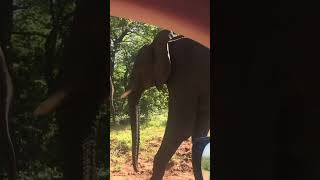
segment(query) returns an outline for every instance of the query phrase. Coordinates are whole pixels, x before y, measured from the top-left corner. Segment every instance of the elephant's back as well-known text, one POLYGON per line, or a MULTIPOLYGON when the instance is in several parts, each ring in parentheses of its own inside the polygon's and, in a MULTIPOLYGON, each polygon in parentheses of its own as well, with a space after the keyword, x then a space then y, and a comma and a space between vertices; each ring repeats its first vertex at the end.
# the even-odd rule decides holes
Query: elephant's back
POLYGON ((174 42, 170 42, 169 46, 169 50, 172 67, 171 77, 176 78, 181 81, 184 81, 192 86, 201 87, 204 89, 209 89, 210 79, 210 49, 204 46, 199 43, 188 38, 183 38, 174 42))
POLYGON ((171 59, 177 63, 182 65, 185 64, 187 65, 202 66, 210 64, 210 49, 195 41, 191 39, 187 38, 182 38, 180 39, 175 41, 169 42, 169 51, 171 59))

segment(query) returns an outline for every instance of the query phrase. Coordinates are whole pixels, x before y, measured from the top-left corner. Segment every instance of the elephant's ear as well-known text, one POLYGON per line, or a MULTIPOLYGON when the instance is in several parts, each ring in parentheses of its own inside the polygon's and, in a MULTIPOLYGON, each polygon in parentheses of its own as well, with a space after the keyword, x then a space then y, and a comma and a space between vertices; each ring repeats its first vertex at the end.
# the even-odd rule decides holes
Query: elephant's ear
POLYGON ((154 74, 154 78, 156 86, 160 86, 166 82, 170 74, 171 70, 171 63, 169 51, 168 46, 168 42, 171 38, 171 32, 167 30, 162 30, 157 34, 152 43, 153 50, 154 70, 153 68, 154 74))

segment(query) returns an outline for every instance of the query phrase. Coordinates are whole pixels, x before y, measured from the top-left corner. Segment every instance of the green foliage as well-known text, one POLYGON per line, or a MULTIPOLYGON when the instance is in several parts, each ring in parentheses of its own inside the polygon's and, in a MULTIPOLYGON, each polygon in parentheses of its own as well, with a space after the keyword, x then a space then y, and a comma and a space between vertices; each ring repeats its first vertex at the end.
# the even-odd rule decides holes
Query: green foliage
POLYGON ((205 156, 202 160, 202 161, 201 165, 204 170, 209 171, 210 171, 210 158, 206 157, 205 156))
POLYGON ((49 1, 31 0, 19 0, 14 3, 20 7, 27 7, 24 9, 14 11, 13 27, 11 38, 11 48, 7 58, 14 85, 14 98, 11 115, 12 119, 11 126, 11 130, 14 134, 14 144, 17 156, 20 179, 53 179, 61 173, 60 167, 61 163, 61 159, 59 159, 58 141, 58 129, 53 115, 46 117, 37 119, 32 116, 32 113, 39 103, 46 98, 48 90, 48 80, 44 76, 47 69, 45 67, 48 61, 46 54, 50 54, 53 60, 51 71, 56 71, 55 65, 58 55, 58 49, 61 45, 63 35, 68 28, 70 21, 61 22, 60 29, 56 32, 58 35, 56 39, 48 38, 54 27, 53 16, 57 19, 62 18, 62 14, 59 15, 58 10, 68 13, 74 9, 66 8, 71 7, 73 3, 70 0, 65 6, 65 11, 58 7, 65 1, 55 2, 51 7, 56 10, 51 11, 49 1), (47 43, 51 43, 56 49, 50 49, 47 43))
MULTIPOLYGON (((131 140, 131 133, 130 126, 128 125, 116 125, 111 128, 110 137, 110 155, 111 160, 117 160, 118 158, 122 159, 121 156, 123 156, 128 153, 131 152, 132 145, 131 140)), ((167 119, 167 114, 168 113, 164 112, 160 114, 151 113, 149 117, 150 119, 145 122, 141 127, 140 138, 140 147, 142 151, 148 151, 148 143, 145 143, 163 136, 164 131, 167 119)), ((150 152, 149 156, 154 156, 154 152, 150 152)))
MULTIPOLYGON (((14 11, 14 15, 11 39, 11 47, 7 57, 10 73, 12 74, 14 86, 14 99, 12 107, 10 123, 11 132, 14 138, 14 144, 16 151, 18 161, 19 179, 54 179, 61 175, 61 163, 59 146, 59 132, 54 115, 38 118, 34 118, 32 115, 33 110, 45 99, 52 90, 52 86, 59 71, 61 62, 60 61, 65 39, 69 32, 75 6, 75 0, 48 1, 36 0, 16 0, 15 4, 23 9, 14 11)), ((143 45, 151 42, 159 30, 159 28, 141 23, 119 18, 111 17, 110 24, 110 56, 111 60, 114 64, 113 78, 115 89, 115 106, 116 110, 113 116, 115 120, 112 124, 128 124, 127 107, 127 100, 119 98, 126 88, 134 58, 137 52, 143 45)), ((160 127, 164 125, 166 118, 162 115, 159 121, 159 117, 153 115, 159 113, 166 114, 168 97, 167 92, 161 92, 153 88, 145 92, 140 102, 140 109, 142 120, 145 126, 150 126, 150 131, 158 132, 154 127, 160 127)), ((100 166, 99 177, 107 177, 110 175, 106 171, 106 164, 105 160, 109 154, 106 151, 106 143, 105 138, 109 132, 106 131, 109 120, 110 114, 108 105, 103 105, 97 117, 96 128, 97 126, 97 144, 98 148, 97 155, 98 163, 100 166)), ((131 147, 131 135, 119 141, 118 149, 127 150, 131 147)))
MULTIPOLYGON (((38 118, 32 116, 33 110, 38 106, 40 102, 47 98, 48 94, 52 87, 48 87, 54 82, 59 69, 62 49, 64 45, 64 40, 70 30, 75 4, 74 0, 49 1, 35 0, 18 0, 13 2, 22 9, 14 11, 13 18, 13 24, 11 38, 11 47, 7 59, 14 86, 14 98, 10 115, 10 130, 14 137, 13 141, 18 162, 19 179, 24 180, 33 179, 57 179, 61 174, 61 166, 62 162, 61 155, 59 148, 59 132, 54 115, 38 118)), ((106 169, 106 142, 103 143, 99 141, 97 154, 98 164, 100 165, 99 176, 104 177, 108 176, 106 169)), ((105 107, 98 116, 97 125, 100 131, 97 135, 106 137, 106 113, 105 107), (104 128, 104 132, 100 130, 104 128)), ((0 174, 2 174, 3 167, 0 167, 0 174)), ((0 166, 4 164, 0 163, 0 166)))
POLYGON ((44 166, 41 162, 37 161, 33 161, 35 162, 30 163, 27 168, 23 171, 20 171, 18 175, 19 177, 19 179, 28 180, 41 180, 46 179, 48 180, 61 179, 62 175, 58 169, 54 167, 52 168, 53 167, 44 166))

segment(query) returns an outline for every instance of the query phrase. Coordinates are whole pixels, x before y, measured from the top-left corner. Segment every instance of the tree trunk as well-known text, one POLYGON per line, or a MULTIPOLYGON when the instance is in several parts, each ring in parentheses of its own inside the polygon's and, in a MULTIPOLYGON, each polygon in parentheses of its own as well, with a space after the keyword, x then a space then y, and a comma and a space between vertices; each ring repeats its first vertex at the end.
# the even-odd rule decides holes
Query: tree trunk
POLYGON ((9 180, 16 180, 16 161, 14 149, 9 130, 9 111, 10 105, 12 98, 13 89, 9 71, 7 66, 5 57, 9 57, 10 39, 12 28, 12 9, 13 11, 12 4, 12 0, 2 0, 0 3, 1 10, 0 13, 0 167, 6 167, 9 180))
POLYGON ((77 179, 82 180, 86 177, 96 177, 95 163, 88 166, 88 162, 92 162, 93 156, 88 156, 87 152, 91 152, 95 146, 89 139, 91 145, 87 147, 88 138, 92 135, 94 123, 100 105, 106 96, 108 80, 106 61, 107 55, 106 51, 108 39, 108 29, 106 28, 107 18, 107 1, 103 0, 92 1, 88 0, 78 0, 70 36, 66 41, 62 57, 62 72, 59 77, 59 89, 68 89, 68 96, 57 112, 57 119, 60 127, 64 158, 64 179, 77 179), (92 148, 89 150, 85 147, 92 148), (93 173, 94 175, 88 173, 93 173))
POLYGON ((51 17, 51 21, 52 27, 50 32, 47 37, 46 35, 45 49, 44 58, 45 56, 44 63, 43 71, 44 73, 44 78, 46 82, 48 87, 48 91, 47 93, 48 95, 52 93, 54 84, 53 69, 54 71, 54 64, 57 58, 58 50, 56 47, 59 36, 60 35, 62 30, 61 26, 65 25, 66 21, 70 18, 73 17, 73 12, 70 13, 64 16, 63 15, 64 10, 67 3, 67 1, 63 1, 63 2, 59 1, 55 2, 55 3, 51 0, 49 4, 49 9, 51 17), (55 10, 55 6, 59 7, 59 10, 55 10))
POLYGON ((16 162, 14 150, 9 131, 8 116, 12 95, 12 85, 11 80, 5 60, 3 53, 0 45, 0 146, 1 144, 0 151, 0 167, 4 166, 7 170, 8 178, 10 180, 15 180, 16 178, 16 162), (5 165, 1 163, 6 163, 5 165))

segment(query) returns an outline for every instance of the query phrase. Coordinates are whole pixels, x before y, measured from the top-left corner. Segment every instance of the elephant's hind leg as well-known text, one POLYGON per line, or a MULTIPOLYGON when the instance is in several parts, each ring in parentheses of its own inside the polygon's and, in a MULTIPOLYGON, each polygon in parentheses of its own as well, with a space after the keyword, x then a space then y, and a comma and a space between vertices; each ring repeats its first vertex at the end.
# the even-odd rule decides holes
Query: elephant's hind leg
POLYGON ((173 138, 167 135, 166 134, 158 151, 154 159, 153 169, 153 173, 151 179, 152 180, 161 180, 164 175, 166 167, 166 166, 173 155, 176 151, 180 145, 186 138, 184 137, 175 137, 173 138))
POLYGON ((207 136, 210 128, 210 92, 209 88, 203 88, 207 90, 197 99, 197 104, 196 109, 197 107, 196 116, 196 120, 192 123, 194 123, 193 126, 192 138, 198 138, 207 136))
POLYGON ((164 136, 162 143, 154 159, 152 180, 161 180, 165 172, 166 166, 171 158, 178 148, 183 141, 189 138, 192 134, 192 129, 193 123, 196 117, 195 109, 196 103, 196 98, 192 97, 179 92, 185 92, 180 90, 177 94, 175 90, 175 92, 171 92, 169 102, 169 110, 168 119, 164 136))
MULTIPOLYGON (((201 96, 198 100, 197 113, 196 120, 194 123, 192 137, 192 142, 194 146, 195 140, 195 139, 207 136, 210 128, 210 96, 208 95, 206 96, 201 96)), ((192 161, 194 176, 196 180, 202 180, 201 161, 202 160, 195 157, 197 155, 193 154, 192 155, 192 161)))

